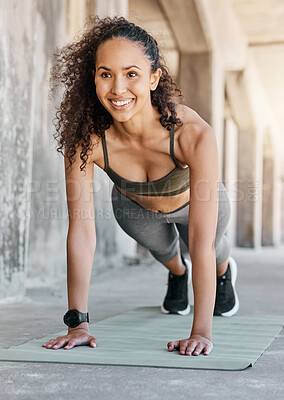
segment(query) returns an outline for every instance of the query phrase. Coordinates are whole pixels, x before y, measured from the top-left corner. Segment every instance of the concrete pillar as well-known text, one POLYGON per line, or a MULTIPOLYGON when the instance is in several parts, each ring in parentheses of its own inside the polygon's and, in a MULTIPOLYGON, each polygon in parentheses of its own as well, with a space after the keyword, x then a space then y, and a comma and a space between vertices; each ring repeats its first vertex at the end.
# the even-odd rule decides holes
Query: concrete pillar
MULTIPOLYGON (((281 203, 282 199, 281 188, 282 190, 283 181, 280 168, 281 166, 279 160, 280 157, 276 159, 274 151, 274 183, 274 207, 273 205, 274 210, 273 214, 274 220, 274 246, 278 246, 282 243, 284 243, 284 240, 281 240, 281 232, 284 232, 284 224, 282 224, 282 218, 284 218, 284 208, 281 203)), ((282 151, 282 147, 278 149, 278 152, 282 151)))
POLYGON ((195 54, 181 54, 180 57, 179 80, 179 85, 185 98, 185 104, 198 112, 201 117, 211 124, 212 120, 212 106, 211 102, 212 94, 212 54, 205 52, 207 53, 195 54))
POLYGON ((281 232, 280 234, 281 242, 284 243, 284 177, 283 175, 281 181, 280 186, 281 196, 281 200, 280 204, 282 212, 281 210, 281 213, 280 217, 281 225, 281 232))
POLYGON ((228 102, 232 115, 238 126, 238 203, 237 240, 237 245, 243 247, 254 247, 260 245, 258 236, 260 231, 261 217, 258 212, 259 205, 261 205, 261 179, 259 176, 259 169, 257 166, 257 154, 260 150, 258 144, 260 139, 256 130, 252 114, 251 106, 243 73, 234 73, 232 72, 227 74, 226 81, 226 91, 228 98, 228 102))
POLYGON ((223 167, 223 182, 226 187, 230 201, 231 207, 231 215, 229 224, 227 232, 227 235, 231 242, 232 246, 236 246, 237 240, 237 208, 238 200, 237 196, 238 192, 237 183, 237 176, 238 172, 237 168, 238 162, 238 128, 229 114, 225 118, 224 137, 223 167))
POLYGON ((266 132, 264 137, 263 144, 263 176, 262 199, 262 246, 267 246, 274 245, 274 184, 274 164, 272 148, 269 132, 266 132))
MULTIPOLYGON (((223 138, 224 104, 225 89, 224 84, 224 75, 220 61, 215 54, 209 52, 204 53, 188 54, 180 54, 179 85, 185 98, 185 103, 199 114, 213 129, 215 133, 217 141, 220 156, 223 152, 223 138)), ((219 159, 219 177, 222 181, 222 156, 219 159)))
POLYGON ((36 100, 35 87, 33 77, 35 65, 34 49, 36 36, 35 1, 27 0, 20 1, 11 0, 0 3, 0 57, 1 63, 0 90, 0 138, 1 142, 0 191, 0 301, 19 300, 24 296, 25 288, 25 279, 27 263, 29 232, 29 185, 32 173, 32 156, 33 124, 36 100))
POLYGON ((243 179, 247 188, 245 201, 240 204, 240 213, 239 218, 240 222, 245 218, 244 214, 247 212, 247 218, 251 218, 253 236, 252 247, 260 247, 262 244, 262 232, 267 232, 270 237, 269 242, 274 244, 279 243, 279 218, 280 196, 278 184, 279 178, 279 156, 280 154, 277 147, 279 133, 270 105, 267 101, 266 94, 263 89, 257 68, 252 57, 249 57, 248 65, 245 71, 241 74, 235 74, 233 87, 232 85, 230 90, 228 84, 227 88, 228 98, 230 97, 230 101, 231 107, 234 111, 234 118, 240 130, 240 141, 243 143, 239 149, 239 180, 243 179), (269 188, 268 193, 271 189, 271 204, 267 206, 267 192, 264 186, 269 180, 269 188), (273 167, 270 161, 273 157, 273 167), (262 229, 262 222, 266 225, 262 229), (269 212, 268 207, 272 207, 269 212))
POLYGON ((69 38, 72 39, 83 29, 85 23, 88 16, 95 13, 95 0, 65 0, 66 6, 65 5, 66 11, 66 32, 69 38))

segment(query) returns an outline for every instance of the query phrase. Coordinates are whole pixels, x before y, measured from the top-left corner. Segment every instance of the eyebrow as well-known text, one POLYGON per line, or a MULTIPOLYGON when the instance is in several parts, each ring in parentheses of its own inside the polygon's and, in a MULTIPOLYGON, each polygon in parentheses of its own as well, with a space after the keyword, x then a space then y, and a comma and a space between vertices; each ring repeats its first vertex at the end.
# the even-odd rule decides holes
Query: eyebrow
MULTIPOLYGON (((124 67, 121 69, 126 70, 133 68, 133 67, 138 69, 140 70, 142 69, 135 65, 129 65, 131 66, 124 67)), ((104 69, 108 71, 111 71, 111 69, 104 66, 100 66, 97 70, 98 71, 100 69, 104 69)))

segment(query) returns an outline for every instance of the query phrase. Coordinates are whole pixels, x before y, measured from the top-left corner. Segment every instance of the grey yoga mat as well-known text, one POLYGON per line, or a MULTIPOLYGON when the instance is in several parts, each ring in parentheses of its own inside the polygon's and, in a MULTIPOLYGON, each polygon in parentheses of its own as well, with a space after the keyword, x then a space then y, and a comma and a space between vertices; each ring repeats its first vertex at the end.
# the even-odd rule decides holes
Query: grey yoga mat
POLYGON ((241 370, 253 365, 282 329, 284 320, 284 316, 262 315, 236 315, 230 318, 214 317, 213 322, 213 338, 214 348, 210 356, 188 356, 180 355, 178 351, 168 352, 167 345, 168 341, 187 338, 189 334, 193 316, 192 311, 189 316, 169 315, 162 314, 159 307, 142 307, 132 311, 126 312, 90 325, 90 333, 98 339, 99 343, 97 348, 92 348, 88 346, 79 346, 69 350, 60 349, 54 350, 43 348, 42 344, 52 338, 66 334, 66 329, 56 333, 7 349, 0 349, 0 360, 11 361, 47 362, 116 365, 202 369, 235 370, 241 370))

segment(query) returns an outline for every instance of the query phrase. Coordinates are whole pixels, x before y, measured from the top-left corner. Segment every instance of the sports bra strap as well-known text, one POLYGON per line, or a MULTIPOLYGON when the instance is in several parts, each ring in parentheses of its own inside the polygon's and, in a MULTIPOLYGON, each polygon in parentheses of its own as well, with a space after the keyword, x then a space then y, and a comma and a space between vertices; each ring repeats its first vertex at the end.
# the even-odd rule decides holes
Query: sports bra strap
POLYGON ((175 126, 174 123, 171 123, 170 140, 170 154, 173 161, 175 165, 178 169, 183 169, 178 163, 174 155, 174 130, 175 126))
POLYGON ((102 140, 103 149, 104 157, 105 165, 104 170, 108 169, 109 167, 108 155, 107 150, 105 138, 105 134, 103 131, 102 140))

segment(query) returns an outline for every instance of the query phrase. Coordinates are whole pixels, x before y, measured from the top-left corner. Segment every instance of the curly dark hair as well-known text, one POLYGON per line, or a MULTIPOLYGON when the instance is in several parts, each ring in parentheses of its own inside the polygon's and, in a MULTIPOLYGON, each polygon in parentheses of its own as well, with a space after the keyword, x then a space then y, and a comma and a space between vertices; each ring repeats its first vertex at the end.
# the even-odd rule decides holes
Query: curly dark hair
POLYGON ((159 68, 163 71, 157 87, 151 94, 151 102, 161 115, 160 120, 161 125, 170 131, 170 123, 182 125, 182 121, 176 115, 174 97, 183 97, 175 82, 169 73, 163 58, 159 53, 157 41, 148 33, 140 27, 122 17, 106 18, 101 19, 97 16, 90 16, 86 24, 85 29, 78 41, 66 45, 62 48, 57 50, 53 57, 50 75, 50 95, 55 94, 60 87, 64 87, 63 99, 53 121, 56 129, 54 136, 58 143, 57 151, 68 158, 71 168, 78 145, 81 146, 80 158, 82 162, 80 169, 84 169, 88 159, 88 151, 92 149, 91 135, 95 134, 100 138, 113 122, 112 117, 100 102, 97 96, 93 75, 93 70, 95 70, 96 54, 99 45, 115 37, 122 37, 137 43, 141 47, 151 63, 151 71, 154 72, 159 68), (166 107, 170 111, 171 115, 167 114, 166 107))

